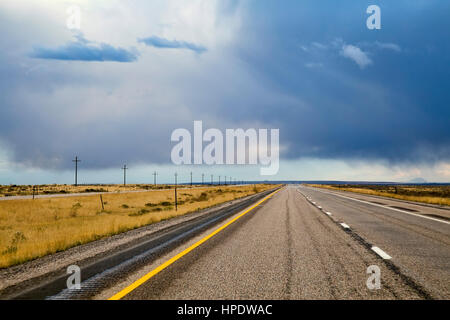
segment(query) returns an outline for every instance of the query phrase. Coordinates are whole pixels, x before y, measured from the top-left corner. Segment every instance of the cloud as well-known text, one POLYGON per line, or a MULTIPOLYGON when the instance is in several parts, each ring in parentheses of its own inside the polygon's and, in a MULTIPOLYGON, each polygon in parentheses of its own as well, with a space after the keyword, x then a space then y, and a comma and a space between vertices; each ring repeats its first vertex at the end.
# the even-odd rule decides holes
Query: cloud
MULTIPOLYGON (((301 45, 300 48, 306 53, 319 57, 331 59, 333 54, 334 56, 337 52, 340 56, 353 60, 362 70, 374 62, 372 60, 369 56, 369 54, 373 54, 376 49, 383 50, 389 50, 397 52, 401 52, 401 47, 395 43, 381 42, 377 41, 373 42, 358 42, 357 45, 348 44, 341 38, 336 38, 326 44, 315 41, 310 43, 309 45, 301 45)), ((316 67, 319 65, 308 63, 304 65, 309 68, 316 67)))
POLYGON ((82 34, 77 34, 74 36, 76 40, 55 48, 50 48, 39 46, 35 46, 29 56, 33 58, 55 60, 89 61, 104 61, 127 62, 131 62, 136 61, 138 56, 137 52, 133 52, 119 47, 117 48, 105 43, 94 43, 84 38, 82 34))
POLYGON ((146 44, 146 45, 151 46, 158 48, 182 49, 186 49, 191 50, 198 53, 202 53, 206 51, 207 50, 205 47, 188 42, 175 40, 170 40, 163 38, 161 38, 156 36, 152 36, 146 38, 138 39, 138 42, 146 44))
POLYGON ((313 42, 312 45, 313 46, 318 49, 325 50, 328 48, 327 46, 321 43, 317 42, 313 42))
MULTIPOLYGON (((203 120, 205 128, 280 128, 280 142, 288 146, 281 155, 284 160, 301 158, 382 160, 391 163, 450 162, 450 90, 443 90, 442 84, 448 83, 449 66, 449 47, 441 40, 449 37, 450 28, 434 28, 430 20, 436 20, 440 25, 449 26, 449 20, 441 17, 443 2, 430 11, 430 15, 401 14, 388 33, 375 33, 379 43, 401 43, 402 48, 414 48, 409 52, 404 49, 402 55, 375 47, 368 31, 361 27, 360 16, 343 24, 341 17, 348 18, 356 5, 354 1, 338 2, 329 1, 330 9, 325 11, 317 2, 289 1, 289 8, 271 5, 271 1, 252 2, 236 11, 244 18, 224 19, 211 0, 205 1, 212 10, 202 11, 196 0, 188 4, 175 0, 165 0, 160 3, 172 2, 172 7, 157 9, 154 1, 137 0, 131 16, 126 2, 110 15, 96 9, 97 2, 90 2, 90 21, 97 21, 86 32, 105 42, 128 48, 145 29, 190 41, 224 50, 212 50, 201 60, 194 54, 155 54, 154 50, 134 63, 60 64, 25 57, 20 53, 28 52, 37 39, 42 43, 64 44, 67 32, 53 13, 32 15, 36 20, 23 19, 24 14, 0 10, 0 26, 8 31, 0 42, 0 138, 11 155, 8 161, 29 167, 52 168, 72 168, 73 155, 81 156, 83 168, 115 168, 120 179, 120 167, 125 162, 132 167, 136 163, 170 163, 170 134, 174 128, 192 129, 192 120, 203 120), (367 72, 361 72, 352 60, 339 54, 347 43, 356 46, 377 64, 367 72), (414 19, 413 32, 407 32, 401 26, 414 19), (321 69, 307 68, 305 63, 324 63, 321 69), (425 51, 428 44, 435 48, 434 52, 425 51), (346 41, 334 42, 337 35, 346 41), (314 42, 322 44, 328 49, 321 49, 314 42), (222 18, 208 19, 216 14, 222 18), (35 66, 46 63, 45 68, 35 66), (369 40, 371 45, 362 45, 369 40)), ((79 46, 100 47, 78 37, 79 46)), ((409 8, 393 4, 400 13, 409 8)))
POLYGON ((359 47, 352 45, 348 45, 344 44, 340 52, 341 55, 352 60, 362 69, 373 63, 371 59, 368 57, 367 53, 363 52, 359 47))
POLYGON ((374 44, 379 48, 382 49, 388 49, 397 52, 401 52, 402 50, 400 46, 394 43, 385 43, 376 41, 374 44))

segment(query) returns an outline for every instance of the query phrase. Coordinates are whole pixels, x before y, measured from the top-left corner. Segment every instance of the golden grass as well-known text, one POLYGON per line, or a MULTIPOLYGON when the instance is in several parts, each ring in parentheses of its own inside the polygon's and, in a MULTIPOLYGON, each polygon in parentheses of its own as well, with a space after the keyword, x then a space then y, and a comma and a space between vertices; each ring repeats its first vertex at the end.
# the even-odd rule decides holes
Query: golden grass
POLYGON ((215 205, 273 188, 274 185, 260 185, 247 186, 227 186, 186 189, 178 189, 178 212, 174 208, 174 190, 162 190, 134 193, 102 194, 105 210, 101 208, 100 196, 80 196, 72 197, 0 201, 0 268, 4 268, 66 249, 78 245, 116 234, 215 205))
POLYGON ((448 190, 444 192, 441 190, 450 188, 447 186, 397 186, 397 188, 391 186, 379 187, 378 191, 376 186, 369 185, 366 187, 357 186, 353 187, 348 185, 344 186, 310 184, 309 186, 334 190, 348 191, 356 193, 380 196, 403 200, 425 203, 450 206, 450 197, 447 196, 448 190), (442 196, 431 196, 430 193, 442 193, 442 196), (396 193, 392 190, 396 190, 396 193), (414 194, 407 194, 412 193, 414 194))
POLYGON ((0 197, 14 196, 33 195, 33 186, 35 189, 35 194, 43 195, 48 194, 84 193, 99 192, 119 192, 143 190, 164 189, 175 187, 169 185, 135 184, 120 185, 114 184, 90 185, 80 185, 76 186, 72 185, 65 185, 51 184, 49 185, 0 185, 0 197))

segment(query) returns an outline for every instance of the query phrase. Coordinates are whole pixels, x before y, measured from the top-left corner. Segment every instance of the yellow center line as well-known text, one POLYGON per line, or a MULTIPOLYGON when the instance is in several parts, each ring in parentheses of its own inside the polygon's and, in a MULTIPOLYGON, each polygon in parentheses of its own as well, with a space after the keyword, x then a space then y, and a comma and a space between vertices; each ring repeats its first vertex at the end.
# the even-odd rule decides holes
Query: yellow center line
POLYGON ((151 271, 127 287, 117 293, 107 300, 118 300, 122 298, 129 293, 137 288, 157 274, 172 264, 179 259, 187 254, 218 233, 223 230, 243 216, 255 208, 268 199, 281 190, 282 189, 278 189, 258 202, 252 206, 248 208, 236 217, 231 220, 200 240, 176 255, 167 261, 151 271))

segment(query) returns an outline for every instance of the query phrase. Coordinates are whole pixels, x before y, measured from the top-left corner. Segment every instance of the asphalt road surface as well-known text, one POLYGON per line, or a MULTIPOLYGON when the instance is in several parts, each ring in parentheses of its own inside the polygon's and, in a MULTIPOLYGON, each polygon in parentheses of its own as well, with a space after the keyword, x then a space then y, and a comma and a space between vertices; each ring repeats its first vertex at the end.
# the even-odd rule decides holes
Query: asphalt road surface
POLYGON ((384 206, 378 198, 367 197, 363 200, 353 200, 348 194, 340 195, 323 190, 294 186, 284 188, 269 199, 154 275, 143 278, 131 287, 121 287, 117 298, 128 299, 446 299, 450 298, 450 226, 446 218, 448 210, 414 205, 396 201, 383 199, 384 206), (372 273, 367 272, 379 267, 380 275, 380 289, 376 288, 372 273), (429 211, 432 216, 426 217, 421 215, 429 211), (361 202, 370 199, 378 203, 361 202), (420 211, 410 207, 419 207, 420 211))

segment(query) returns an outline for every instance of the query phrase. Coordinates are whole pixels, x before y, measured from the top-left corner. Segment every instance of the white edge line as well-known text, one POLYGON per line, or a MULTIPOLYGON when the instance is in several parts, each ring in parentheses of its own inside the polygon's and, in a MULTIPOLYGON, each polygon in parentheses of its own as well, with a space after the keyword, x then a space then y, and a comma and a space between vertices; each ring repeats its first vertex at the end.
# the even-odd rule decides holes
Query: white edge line
POLYGON ((374 206, 376 206, 391 210, 396 211, 410 215, 423 218, 447 224, 450 224, 450 222, 445 221, 443 220, 430 217, 423 215, 413 213, 398 209, 386 206, 373 203, 366 201, 353 198, 341 195, 335 193, 327 192, 321 190, 313 189, 313 190, 324 193, 352 200, 367 204, 374 206))
POLYGON ((328 215, 331 216, 332 214, 332 213, 327 211, 327 212, 324 213, 328 215))
POLYGON ((376 253, 382 258, 386 260, 388 260, 392 258, 391 256, 390 256, 381 249, 379 247, 373 246, 371 249, 376 253))
POLYGON ((345 223, 341 223, 341 226, 346 229, 351 229, 349 228, 351 227, 346 224, 345 223))

